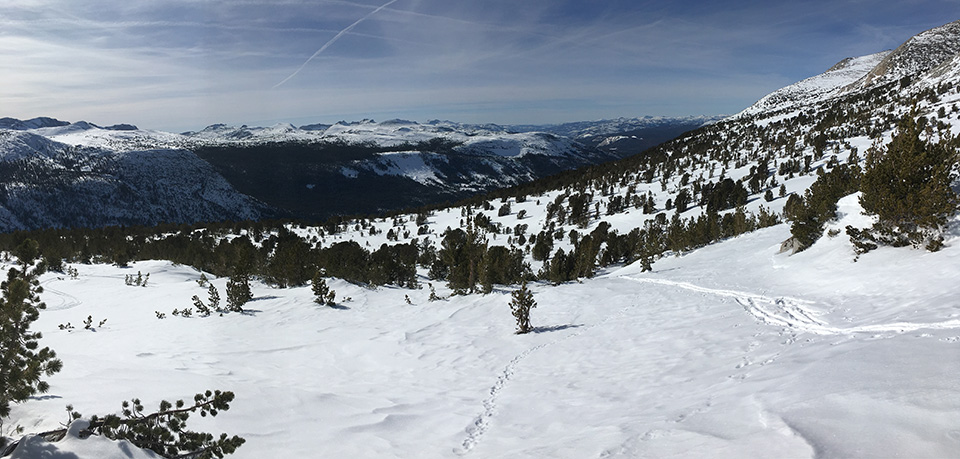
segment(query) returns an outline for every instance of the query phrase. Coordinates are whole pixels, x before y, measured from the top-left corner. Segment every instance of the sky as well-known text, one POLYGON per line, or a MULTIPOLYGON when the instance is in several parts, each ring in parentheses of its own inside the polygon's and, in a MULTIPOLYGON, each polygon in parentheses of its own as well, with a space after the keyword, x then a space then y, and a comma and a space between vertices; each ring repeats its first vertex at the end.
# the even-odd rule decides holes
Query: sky
POLYGON ((626 117, 735 114, 775 89, 820 73, 842 59, 892 49, 918 32, 960 19, 960 0, 794 1, 492 0, 5 0, 0 3, 0 115, 24 119, 40 116, 101 124, 132 123, 144 128, 181 132, 217 123, 254 125, 328 123, 344 120, 400 118, 421 121, 444 119, 470 123, 541 124, 626 117))

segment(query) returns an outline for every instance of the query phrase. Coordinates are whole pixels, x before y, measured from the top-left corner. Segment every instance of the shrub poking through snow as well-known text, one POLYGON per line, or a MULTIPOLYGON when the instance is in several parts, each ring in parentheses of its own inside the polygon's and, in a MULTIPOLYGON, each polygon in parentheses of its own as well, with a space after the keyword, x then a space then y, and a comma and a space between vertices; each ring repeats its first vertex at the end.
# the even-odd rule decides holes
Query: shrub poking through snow
POLYGON ((535 308, 537 304, 533 297, 532 292, 527 288, 527 284, 524 282, 519 290, 512 292, 510 305, 513 315, 516 319, 517 323, 517 334, 524 334, 532 331, 529 315, 531 309, 535 308))
POLYGON ((317 273, 312 280, 312 289, 315 296, 314 302, 321 305, 334 306, 335 304, 335 291, 328 287, 320 272, 317 273))
POLYGON ((202 301, 196 294, 191 298, 193 303, 193 304, 199 314, 204 317, 209 316, 212 312, 210 308, 202 302, 202 301))
MULTIPOLYGON (((139 399, 122 402, 122 417, 117 415, 109 415, 102 417, 93 416, 85 431, 91 434, 101 435, 114 440, 126 440, 138 447, 151 450, 166 457, 219 458, 232 453, 246 441, 238 436, 229 437, 224 432, 217 439, 210 433, 187 430, 187 421, 191 413, 199 412, 201 417, 216 416, 220 412, 228 410, 235 394, 228 391, 208 391, 202 394, 196 394, 193 405, 187 406, 182 399, 174 403, 164 400, 160 402, 158 411, 151 413, 144 413, 144 407, 139 399)), ((83 416, 74 411, 72 406, 67 407, 71 421, 79 419, 83 416)), ((50 432, 42 435, 66 434, 65 430, 50 432)))
POLYGON ((219 293, 217 289, 214 285, 210 284, 208 288, 208 304, 209 308, 217 311, 222 312, 220 305, 220 297, 219 293))
POLYGON ((139 270, 136 276, 134 276, 131 274, 125 276, 125 284, 128 286, 135 286, 146 287, 149 280, 150 273, 147 273, 145 277, 139 270))
POLYGON ((229 310, 233 312, 243 312, 242 306, 252 299, 252 295, 249 283, 249 276, 245 274, 236 274, 230 277, 226 286, 227 304, 229 310))

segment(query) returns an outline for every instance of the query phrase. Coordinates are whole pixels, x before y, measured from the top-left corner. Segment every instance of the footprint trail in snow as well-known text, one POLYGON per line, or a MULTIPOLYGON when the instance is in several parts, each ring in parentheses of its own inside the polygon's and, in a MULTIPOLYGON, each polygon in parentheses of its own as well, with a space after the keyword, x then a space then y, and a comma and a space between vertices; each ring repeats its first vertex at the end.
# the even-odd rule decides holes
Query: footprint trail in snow
POLYGON ((465 455, 475 448, 489 428, 490 421, 497 412, 497 401, 506 384, 510 381, 516 372, 516 368, 521 361, 534 352, 539 350, 579 336, 592 329, 603 325, 612 320, 623 316, 630 307, 626 307, 621 309, 616 313, 595 324, 582 328, 578 331, 565 336, 553 341, 541 344, 528 349, 515 356, 504 368, 498 376, 496 381, 489 391, 489 395, 483 402, 483 410, 466 430, 467 436, 460 447, 453 451, 459 455, 465 455))

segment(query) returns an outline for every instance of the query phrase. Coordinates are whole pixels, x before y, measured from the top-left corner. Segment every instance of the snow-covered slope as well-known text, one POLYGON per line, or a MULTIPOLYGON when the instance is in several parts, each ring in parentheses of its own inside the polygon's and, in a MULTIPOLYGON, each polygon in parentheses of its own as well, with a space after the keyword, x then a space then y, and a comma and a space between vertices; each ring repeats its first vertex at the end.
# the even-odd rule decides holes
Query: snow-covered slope
POLYGON ((960 20, 915 35, 894 50, 853 58, 846 58, 823 73, 773 92, 735 116, 755 115, 811 106, 831 99, 856 94, 882 85, 900 81, 905 77, 904 86, 911 80, 939 67, 955 68, 950 63, 960 51, 960 20))
POLYGON ((953 58, 960 50, 960 20, 918 34, 908 40, 892 52, 885 56, 883 60, 866 75, 859 80, 854 86, 860 89, 900 80, 901 78, 915 76, 928 71, 953 58))
POLYGON ((877 66, 891 51, 885 51, 879 53, 853 58, 847 58, 841 61, 822 74, 811 77, 780 89, 762 98, 757 102, 735 116, 755 115, 760 113, 785 109, 795 107, 803 107, 841 93, 850 85, 860 80, 877 66))
MULTIPOLYGON (((795 257, 776 252, 789 231, 783 224, 678 257, 663 258, 646 274, 636 265, 613 269, 582 283, 532 285, 538 306, 531 314, 536 333, 515 336, 507 288, 484 296, 461 296, 430 302, 428 290, 370 289, 332 280, 339 298, 352 297, 340 310, 315 305, 310 287, 278 290, 256 283, 249 314, 186 318, 170 316, 172 309, 190 307, 190 295, 204 295, 195 270, 165 262, 142 262, 126 269, 103 265, 79 266, 76 280, 50 273, 42 278, 48 308, 34 326, 64 362, 64 371, 50 378, 50 394, 15 407, 11 421, 38 432, 59 427, 65 402, 86 414, 115 412, 121 400, 139 396, 149 407, 162 399, 183 398, 208 387, 232 390, 237 397, 231 410, 213 419, 191 420, 191 428, 236 434, 248 439, 236 457, 704 457, 950 457, 957 449, 956 427, 960 419, 960 384, 958 290, 960 239, 954 234, 939 254, 885 247, 854 263, 849 240, 829 237, 795 257), (108 322, 94 330, 59 330, 58 324, 78 324, 88 316, 108 322), (123 276, 139 271, 152 274, 146 288, 125 286, 123 276)), ((842 224, 859 224, 856 196, 841 201, 842 224)), ((65 454, 75 445, 55 444, 65 454)), ((441 297, 450 293, 440 284, 435 284, 441 297)), ((432 225, 447 224, 442 213, 432 225)), ((227 279, 213 280, 221 291, 227 279)))

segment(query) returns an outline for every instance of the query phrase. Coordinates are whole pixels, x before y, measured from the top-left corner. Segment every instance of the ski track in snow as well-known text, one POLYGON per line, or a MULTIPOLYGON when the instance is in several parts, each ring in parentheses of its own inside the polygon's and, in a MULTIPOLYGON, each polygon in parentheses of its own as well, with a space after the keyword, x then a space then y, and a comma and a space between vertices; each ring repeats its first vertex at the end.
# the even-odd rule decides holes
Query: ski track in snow
POLYGON ((622 276, 622 278, 636 282, 669 286, 697 292, 732 298, 759 321, 769 325, 790 328, 797 331, 820 335, 851 335, 863 333, 882 333, 886 332, 905 333, 923 329, 932 330, 960 329, 960 319, 931 323, 921 323, 901 322, 867 325, 844 328, 831 326, 815 316, 822 313, 808 307, 815 302, 789 297, 772 297, 740 291, 708 288, 684 282, 661 279, 622 276))
POLYGON ((45 292, 60 297, 61 303, 53 307, 46 301, 44 301, 48 310, 62 310, 71 309, 81 305, 83 303, 77 297, 62 291, 49 287, 49 284, 55 281, 61 281, 64 279, 59 277, 54 277, 41 283, 45 292))
POLYGON ((629 306, 620 309, 617 313, 606 318, 599 322, 553 341, 541 344, 528 349, 515 356, 504 368, 498 376, 496 381, 489 391, 489 395, 483 402, 483 410, 466 430, 467 436, 460 448, 455 448, 454 452, 458 455, 466 455, 478 445, 489 427, 490 421, 497 412, 497 401, 500 394, 516 372, 518 364, 531 354, 539 350, 577 337, 592 329, 603 325, 612 320, 623 316, 629 308, 629 306))

